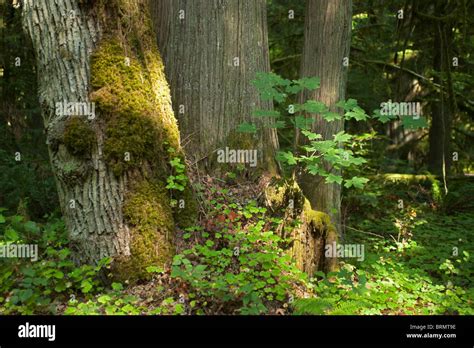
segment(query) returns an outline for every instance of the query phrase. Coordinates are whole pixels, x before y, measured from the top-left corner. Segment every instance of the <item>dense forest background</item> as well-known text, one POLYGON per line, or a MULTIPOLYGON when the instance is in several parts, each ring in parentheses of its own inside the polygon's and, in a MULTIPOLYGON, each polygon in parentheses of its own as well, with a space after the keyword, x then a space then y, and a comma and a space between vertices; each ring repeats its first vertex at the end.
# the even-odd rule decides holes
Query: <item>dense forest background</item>
POLYGON ((275 0, 123 1, 64 0, 64 7, 41 1, 0 1, 0 244, 4 251, 11 244, 38 245, 38 261, 4 256, 0 261, 0 313, 13 314, 473 314, 474 190, 472 159, 474 155, 474 4, 466 0, 359 0, 275 0), (94 102, 97 118, 56 114, 56 102, 94 102), (217 150, 226 148, 257 152, 256 166, 231 160, 221 164, 217 150), (416 104, 422 114, 383 113, 383 102, 416 104), (326 252, 337 244, 356 247, 356 254, 326 252))

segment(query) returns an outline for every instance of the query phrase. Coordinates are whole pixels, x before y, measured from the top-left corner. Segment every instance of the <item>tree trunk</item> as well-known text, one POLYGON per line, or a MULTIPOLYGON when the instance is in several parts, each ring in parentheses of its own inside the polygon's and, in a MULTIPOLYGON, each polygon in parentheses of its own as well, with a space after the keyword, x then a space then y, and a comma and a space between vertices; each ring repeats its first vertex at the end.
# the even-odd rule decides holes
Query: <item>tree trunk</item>
MULTIPOLYGON (((302 96, 303 100, 312 99, 323 102, 333 111, 339 111, 335 105, 338 101, 345 98, 345 93, 347 77, 347 67, 343 65, 344 59, 349 57, 351 25, 352 2, 347 0, 307 0, 304 39, 304 45, 301 70, 301 77, 319 77, 321 81, 320 88, 314 91, 305 92, 302 96)), ((299 173, 298 180, 304 193, 311 203, 312 208, 329 214, 333 222, 339 231, 340 218, 341 189, 339 184, 326 184, 320 178, 304 173, 299 173)), ((312 130, 323 135, 323 139, 332 139, 332 135, 344 129, 343 121, 328 122, 316 115, 312 130)), ((298 135, 297 140, 301 145, 304 141, 298 135)))
POLYGON ((50 157, 57 183, 62 211, 66 223, 75 260, 81 263, 93 263, 105 257, 112 257, 114 274, 121 279, 144 277, 146 266, 166 263, 173 253, 172 237, 174 228, 173 215, 168 192, 163 186, 170 171, 168 164, 170 157, 168 147, 175 149, 175 156, 180 156, 179 135, 171 106, 169 90, 164 74, 162 62, 155 43, 146 0, 127 2, 115 0, 106 2, 83 0, 24 0, 23 5, 24 27, 31 37, 37 60, 39 97, 42 108, 50 157))
POLYGON ((228 147, 232 149, 258 149, 258 167, 275 171, 274 151, 278 143, 275 130, 267 128, 254 135, 236 132, 237 127, 244 122, 257 123, 262 120, 251 118, 252 110, 272 107, 270 103, 260 101, 258 92, 251 83, 257 72, 266 72, 270 71, 265 0, 163 0, 152 2, 152 12, 158 35, 158 45, 164 56, 166 75, 170 83, 174 110, 178 118, 186 154, 195 161, 209 173, 222 170, 222 165, 218 163, 216 150, 228 147))
MULTIPOLYGON (((447 87, 449 91, 447 94, 442 90, 437 93, 437 99, 431 103, 431 113, 432 111, 431 125, 429 131, 429 144, 428 165, 429 169, 433 174, 442 176, 445 179, 449 174, 452 162, 451 143, 452 115, 454 107, 454 96, 452 92, 452 85, 450 82, 450 72, 451 56, 449 46, 452 39, 452 30, 448 23, 441 23, 435 20, 433 23, 434 30, 433 65, 434 70, 439 74, 434 77, 433 82, 447 87), (446 84, 445 78, 448 80, 446 84)), ((443 13, 442 11, 436 13, 443 13)))

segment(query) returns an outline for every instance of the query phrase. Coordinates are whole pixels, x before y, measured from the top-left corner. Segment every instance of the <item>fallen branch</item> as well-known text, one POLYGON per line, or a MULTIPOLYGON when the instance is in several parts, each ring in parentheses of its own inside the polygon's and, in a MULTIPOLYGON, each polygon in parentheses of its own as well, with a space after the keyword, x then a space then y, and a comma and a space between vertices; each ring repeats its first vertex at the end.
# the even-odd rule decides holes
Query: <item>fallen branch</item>
POLYGON ((340 226, 344 226, 342 227, 347 228, 358 232, 375 236, 380 238, 385 239, 385 237, 381 235, 370 232, 360 230, 349 226, 340 224, 340 226))

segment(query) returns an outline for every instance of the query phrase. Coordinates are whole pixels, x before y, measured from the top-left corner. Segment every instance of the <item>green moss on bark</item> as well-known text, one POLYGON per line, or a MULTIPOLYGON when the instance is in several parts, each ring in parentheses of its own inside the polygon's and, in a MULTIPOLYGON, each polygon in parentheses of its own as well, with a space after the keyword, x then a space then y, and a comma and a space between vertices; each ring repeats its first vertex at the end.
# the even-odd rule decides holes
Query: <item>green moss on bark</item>
POLYGON ((85 156, 91 153, 92 148, 96 143, 96 137, 95 133, 88 123, 81 117, 77 116, 69 118, 66 123, 64 131, 64 135, 63 140, 66 147, 69 152, 75 156, 85 156))
POLYGON ((182 228, 190 227, 196 223, 198 216, 198 208, 196 198, 192 188, 188 182, 183 192, 176 193, 176 198, 175 198, 177 202, 174 208, 173 213, 174 218, 177 225, 182 228))
POLYGON ((315 230, 319 232, 321 235, 326 236, 329 229, 334 229, 334 228, 330 220, 330 216, 324 212, 313 210, 309 201, 309 200, 305 199, 304 208, 303 207, 304 214, 306 218, 306 222, 313 225, 315 230))
POLYGON ((162 64, 159 58, 159 53, 152 50, 145 52, 143 62, 131 54, 127 55, 118 40, 109 39, 101 43, 98 50, 92 55, 91 69, 92 73, 91 84, 95 90, 91 97, 106 120, 106 125, 104 145, 104 154, 107 161, 112 167, 115 174, 119 176, 129 169, 141 167, 145 162, 151 164, 159 164, 153 168, 163 168, 161 160, 167 156, 163 145, 165 141, 179 149, 179 135, 175 119, 171 112, 170 103, 169 88, 164 77, 162 64))
POLYGON ((311 205, 308 199, 304 198, 303 215, 305 224, 319 242, 315 244, 319 246, 317 251, 319 260, 318 268, 327 272, 337 271, 338 267, 338 263, 337 258, 327 258, 324 256, 325 246, 338 241, 338 236, 337 231, 331 220, 329 215, 323 212, 312 209, 311 205))
MULTIPOLYGON (((262 174, 278 174, 277 165, 274 156, 274 151, 259 143, 259 138, 256 138, 253 134, 240 132, 234 130, 229 132, 228 136, 218 149, 223 150, 227 147, 231 150, 239 151, 240 150, 257 151, 256 162, 256 166, 251 166, 250 163, 219 163, 218 158, 218 152, 214 152, 211 158, 207 162, 208 167, 206 170, 213 173, 218 176, 222 176, 229 172, 236 174, 236 178, 245 180, 258 181, 262 174)), ((202 162, 202 165, 206 162, 202 162)))
POLYGON ((266 200, 267 200, 266 204, 275 212, 279 213, 284 212, 288 209, 292 209, 294 216, 302 212, 305 203, 305 199, 296 181, 293 180, 277 179, 272 181, 265 191, 266 200))
POLYGON ((146 267, 151 266, 164 266, 170 259, 174 253, 174 247, 172 241, 174 230, 174 221, 171 208, 168 203, 168 194, 166 189, 159 183, 153 183, 146 181, 142 181, 134 186, 127 198, 123 210, 124 216, 131 229, 131 235, 130 248, 131 256, 127 258, 117 259, 114 265, 115 274, 117 279, 127 279, 132 281, 140 279, 145 279, 150 276, 146 271, 146 267))

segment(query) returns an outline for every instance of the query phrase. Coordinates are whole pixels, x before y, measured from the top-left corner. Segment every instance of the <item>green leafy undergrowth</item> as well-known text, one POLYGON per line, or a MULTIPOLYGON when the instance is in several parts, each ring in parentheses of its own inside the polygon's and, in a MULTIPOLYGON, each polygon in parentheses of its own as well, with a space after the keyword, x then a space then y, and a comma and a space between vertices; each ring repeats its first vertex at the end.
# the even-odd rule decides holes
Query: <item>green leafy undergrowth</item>
MULTIPOLYGON (((409 191, 413 199, 405 193, 405 206, 399 210, 395 199, 387 205, 375 206, 369 211, 363 211, 352 219, 347 229, 345 243, 359 243, 365 246, 365 257, 363 261, 354 261, 344 258, 345 263, 340 272, 325 275, 318 273, 313 281, 317 297, 296 300, 294 308, 296 314, 392 314, 401 315, 408 314, 474 314, 474 267, 472 257, 474 250, 474 240, 473 236, 474 212, 459 211, 448 215, 422 199, 426 193, 425 188, 420 188, 421 192, 409 191)), ((389 190, 391 195, 398 196, 398 192, 385 188, 378 187, 378 197, 383 197, 389 190)))
POLYGON ((283 311, 296 295, 298 289, 304 288, 306 277, 296 267, 284 250, 286 243, 273 229, 278 222, 267 217, 265 208, 259 207, 252 201, 244 206, 233 203, 227 204, 214 201, 216 208, 215 215, 209 217, 212 223, 188 228, 182 238, 196 241, 192 247, 175 256, 173 260, 171 277, 182 282, 182 287, 188 290, 183 295, 194 308, 190 313, 203 314, 207 313, 248 314, 262 314, 272 312, 279 308, 283 311))
POLYGON ((0 314, 55 314, 61 311, 62 304, 71 298, 87 297, 104 289, 99 280, 99 273, 109 265, 109 259, 103 259, 95 266, 85 265, 77 267, 71 259, 71 252, 67 246, 65 227, 62 220, 55 218, 49 218, 48 223, 40 224, 30 221, 19 215, 5 216, 4 209, 0 213, 0 247, 13 246, 19 244, 37 246, 37 261, 32 258, 1 258, 0 263, 0 314))
POLYGON ((124 286, 120 283, 112 283, 112 290, 104 293, 99 294, 90 299, 84 300, 77 300, 73 297, 68 301, 67 306, 64 311, 64 314, 69 315, 135 315, 140 314, 143 310, 138 303, 139 299, 135 296, 122 293, 124 286))
POLYGON ((166 188, 170 190, 177 190, 182 192, 185 189, 188 179, 185 172, 185 166, 182 162, 181 158, 177 157, 172 158, 169 162, 173 170, 174 175, 170 175, 167 179, 167 184, 166 188))
POLYGON ((169 270, 166 271, 155 266, 149 266, 146 271, 154 276, 151 282, 130 287, 126 287, 121 283, 111 283, 111 289, 107 289, 91 298, 78 300, 74 299, 70 299, 65 307, 64 314, 69 315, 182 315, 187 314, 193 309, 194 303, 186 303, 183 295, 178 292, 178 289, 169 283, 169 270))
MULTIPOLYGON (((432 184, 410 183, 380 184, 375 180, 350 203, 363 207, 351 206, 349 220, 341 243, 362 244, 365 252, 363 260, 344 258, 340 271, 327 274, 319 272, 309 278, 299 271, 286 253, 290 241, 282 238, 276 231, 281 221, 268 215, 265 208, 231 188, 220 188, 213 182, 206 183, 209 187, 200 191, 203 204, 203 217, 198 225, 178 231, 177 253, 171 265, 163 267, 151 266, 146 270, 153 275, 151 281, 131 287, 117 283, 107 286, 99 282, 99 274, 108 268, 108 259, 95 266, 75 266, 71 260, 63 221, 50 217, 47 223, 39 224, 17 215, 9 216, 4 211, 0 211, 0 245, 20 243, 38 245, 38 261, 4 258, 0 260, 0 314, 41 314, 45 313, 75 315, 93 314, 122 315, 257 314, 395 314, 474 314, 473 298, 474 270, 472 259, 474 212, 451 205, 451 209, 444 209, 445 202, 437 202, 432 184), (398 202, 400 198, 404 203, 401 208, 398 202)), ((453 197, 463 197, 463 192, 452 189, 453 197)))

